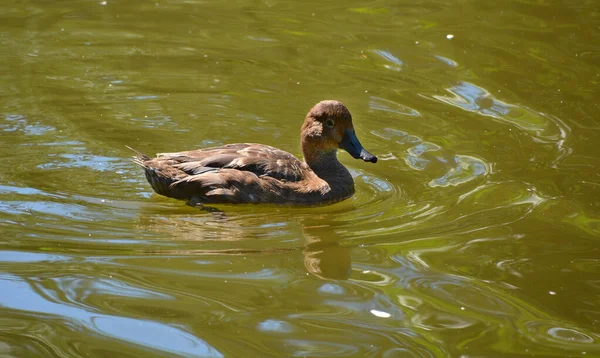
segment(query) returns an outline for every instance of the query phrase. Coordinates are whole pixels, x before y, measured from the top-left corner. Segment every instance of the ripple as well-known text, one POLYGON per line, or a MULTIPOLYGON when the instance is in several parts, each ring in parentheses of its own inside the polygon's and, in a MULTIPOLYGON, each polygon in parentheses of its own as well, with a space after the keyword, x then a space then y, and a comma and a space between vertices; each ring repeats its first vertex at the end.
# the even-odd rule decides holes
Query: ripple
POLYGON ((430 312, 418 314, 412 317, 411 322, 417 327, 427 330, 433 330, 437 331, 446 330, 456 330, 465 329, 475 325, 479 322, 465 317, 464 316, 454 315, 442 312, 430 312))
POLYGON ((546 143, 551 142, 556 144, 558 151, 563 152, 567 150, 564 146, 564 141, 571 130, 566 124, 557 118, 540 112, 537 112, 527 107, 510 104, 502 101, 498 99, 488 91, 483 88, 468 82, 461 82, 457 85, 446 89, 453 97, 434 95, 433 98, 444 103, 457 107, 470 112, 474 112, 499 121, 513 125, 522 130, 529 133, 539 140, 546 143))
POLYGON ((542 196, 532 184, 515 181, 506 181, 504 182, 492 183, 479 186, 470 192, 461 195, 458 202, 466 204, 468 202, 470 206, 497 208, 510 205, 531 204, 536 206, 546 202, 549 198, 542 196), (493 202, 493 205, 489 205, 493 202))
POLYGON ((175 300, 172 296, 139 287, 136 287, 128 283, 113 278, 111 279, 101 278, 79 275, 75 277, 62 277, 55 280, 59 289, 66 294, 72 302, 83 302, 94 296, 103 296, 106 300, 106 296, 125 297, 132 297, 143 299, 175 300))
POLYGON ((381 138, 389 140, 393 139, 397 144, 416 143, 420 143, 422 140, 418 136, 412 135, 404 131, 392 128, 384 128, 380 130, 372 130, 371 133, 381 138))
POLYGON ((363 270, 352 276, 357 276, 353 279, 359 282, 367 282, 375 285, 386 286, 393 282, 393 277, 385 273, 369 270, 363 270))
POLYGON ((0 251, 0 263, 40 263, 47 262, 45 263, 54 262, 62 262, 72 260, 72 258, 68 256, 61 255, 55 254, 35 253, 31 252, 7 251, 0 251))
POLYGON ((435 55, 434 57, 451 67, 457 67, 459 66, 457 62, 449 58, 439 55, 435 55))
POLYGON ((454 155, 453 158, 444 153, 438 145, 427 142, 423 142, 407 150, 409 154, 404 158, 408 166, 416 170, 423 171, 434 165, 445 167, 443 175, 430 181, 428 185, 432 187, 439 187, 456 186, 468 182, 481 176, 487 175, 490 171, 487 163, 480 159, 472 156, 462 155, 454 155))
POLYGON ((383 59, 391 63, 387 64, 382 65, 388 69, 396 71, 401 71, 402 69, 403 61, 398 58, 388 51, 382 50, 373 50, 375 51, 371 51, 383 59))
POLYGON ((86 216, 87 208, 81 205, 73 204, 58 203, 45 201, 9 201, 5 202, 0 202, 0 212, 3 212, 7 214, 29 214, 33 213, 54 215, 72 219, 84 216, 86 216))
POLYGON ((60 198, 64 198, 64 196, 59 195, 46 192, 38 189, 26 187, 20 187, 4 185, 0 185, 0 195, 10 194, 27 195, 36 195, 48 197, 60 198))
POLYGON ((98 334, 118 340, 131 342, 149 348, 184 356, 189 355, 216 357, 223 356, 217 350, 202 340, 181 329, 162 323, 146 320, 115 316, 86 310, 63 303, 59 304, 48 300, 29 285, 16 277, 3 274, 0 278, 0 287, 3 292, 11 292, 7 295, 0 295, 0 305, 15 310, 62 317, 74 323, 73 329, 89 329, 98 334))
POLYGON ((348 344, 313 340, 287 339, 286 343, 293 351, 292 355, 297 356, 310 356, 331 355, 347 356, 359 354, 360 350, 356 347, 348 344))
POLYGON ((44 163, 37 166, 41 169, 75 168, 83 168, 101 172, 110 171, 115 171, 122 166, 122 158, 110 157, 88 154, 82 154, 62 154, 57 157, 66 160, 66 162, 58 162, 44 163))
POLYGON ((263 321, 258 324, 257 329, 264 332, 290 333, 294 332, 296 329, 289 323, 284 321, 271 319, 268 319, 263 321))
POLYGON ((432 187, 439 187, 456 186, 472 180, 480 176, 488 175, 489 171, 489 167, 483 160, 471 156, 461 155, 455 155, 455 161, 456 167, 449 169, 448 173, 429 182, 428 185, 432 187))
POLYGON ((5 123, 0 125, 0 130, 7 132, 13 132, 20 131, 25 135, 29 135, 40 136, 52 131, 56 131, 56 128, 51 126, 43 125, 38 122, 34 124, 29 124, 27 119, 24 115, 18 114, 6 114, 4 117, 5 123))
POLYGON ((418 297, 411 295, 398 295, 397 298, 400 305, 409 309, 413 310, 417 310, 419 306, 421 306, 424 302, 423 300, 418 297))
MULTIPOLYGON (((412 144, 414 145, 406 149, 407 154, 403 155, 406 165, 412 169, 426 172, 432 175, 440 175, 435 178, 431 179, 428 184, 431 187, 439 187, 458 186, 478 178, 487 176, 491 172, 490 165, 481 159, 470 155, 458 154, 453 153, 437 144, 423 140, 419 137, 400 130, 389 128, 371 132, 375 135, 383 139, 392 140, 397 144, 403 145, 412 144)), ((398 154, 391 153, 387 156, 392 156, 395 158, 403 158, 398 154)))
POLYGON ((161 323, 120 317, 113 317, 105 315, 95 315, 88 318, 88 326, 100 333, 121 340, 125 340, 151 348, 186 356, 190 355, 206 357, 223 357, 222 354, 202 340, 188 333, 181 330, 161 323))
POLYGON ((440 309, 442 308, 455 314, 460 311, 468 310, 470 312, 475 312, 479 315, 485 314, 487 316, 494 315, 509 316, 517 312, 515 308, 511 306, 510 302, 506 302, 500 294, 491 287, 481 284, 477 285, 469 280, 450 275, 444 275, 444 277, 417 277, 410 280, 407 285, 424 296, 428 297, 428 303, 435 305, 440 309))
POLYGON ((332 284, 328 283, 323 285, 319 288, 319 292, 324 294, 337 295, 342 295, 346 292, 342 286, 336 284, 332 284))
POLYGON ((587 334, 580 332, 574 329, 571 329, 559 327, 553 327, 547 330, 548 335, 560 340, 573 342, 586 343, 594 343, 595 339, 587 334))
MULTIPOLYGON (((370 96, 369 107, 371 110, 388 112, 397 114, 402 115, 412 116, 416 117, 421 116, 420 112, 414 109, 396 102, 378 97, 370 96)), ((376 133, 378 131, 371 131, 376 133)), ((386 130, 391 130, 390 128, 386 130)))
POLYGON ((546 345, 555 346, 556 348, 563 347, 575 348, 583 350, 592 348, 597 349, 600 342, 600 337, 598 334, 582 332, 580 328, 564 326, 554 326, 552 322, 534 321, 527 321, 523 323, 523 327, 527 332, 526 338, 535 342, 546 345))

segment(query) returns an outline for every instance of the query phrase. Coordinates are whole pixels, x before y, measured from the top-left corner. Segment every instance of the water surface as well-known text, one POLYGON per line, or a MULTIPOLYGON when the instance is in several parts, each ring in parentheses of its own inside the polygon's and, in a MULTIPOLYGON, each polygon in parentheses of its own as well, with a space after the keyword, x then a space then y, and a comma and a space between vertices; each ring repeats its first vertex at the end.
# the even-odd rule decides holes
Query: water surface
POLYGON ((600 356, 600 155, 597 148, 600 141, 600 15, 595 1, 417 2, 153 1, 5 1, 0 7, 0 64, 4 70, 0 82, 0 357, 136 357, 339 356, 407 357, 600 356), (246 205, 222 208, 227 215, 214 215, 153 194, 125 144, 150 154, 247 141, 266 143, 299 155, 299 127, 310 106, 323 99, 339 99, 350 107, 360 141, 381 160, 375 165, 353 160, 346 152, 338 155, 355 177, 357 192, 353 198, 331 206, 308 208, 246 205))

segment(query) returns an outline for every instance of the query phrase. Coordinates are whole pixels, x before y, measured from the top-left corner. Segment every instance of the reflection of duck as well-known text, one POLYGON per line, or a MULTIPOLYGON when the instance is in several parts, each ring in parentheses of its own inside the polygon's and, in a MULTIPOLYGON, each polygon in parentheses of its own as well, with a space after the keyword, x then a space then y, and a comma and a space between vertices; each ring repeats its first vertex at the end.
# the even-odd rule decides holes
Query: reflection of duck
POLYGON ((317 277, 324 279, 347 280, 350 276, 352 271, 351 248, 340 245, 341 238, 333 229, 326 227, 313 227, 303 229, 304 235, 306 242, 304 253, 304 263, 305 267, 309 272, 317 277))
MULTIPOLYGON (((285 265, 295 266, 302 261, 308 273, 320 279, 348 280, 352 273, 352 254, 354 247, 350 245, 344 245, 344 238, 331 226, 322 224, 331 220, 327 215, 315 215, 311 208, 311 214, 298 214, 298 209, 283 208, 274 216, 265 216, 259 212, 265 212, 258 207, 259 213, 247 214, 249 208, 242 209, 245 214, 217 215, 188 215, 189 211, 183 208, 178 212, 175 207, 157 215, 156 207, 141 208, 148 211, 139 216, 136 225, 138 229, 153 236, 176 241, 176 245, 157 246, 148 253, 166 255, 214 256, 218 257, 255 255, 266 256, 279 256, 285 265), (284 240, 266 241, 275 232, 277 237, 304 237, 303 241, 284 240), (277 233, 277 227, 282 227, 289 234, 277 233), (285 224, 274 227, 273 223, 285 224), (257 244, 257 239, 264 244, 257 244)), ((262 266, 268 259, 257 259, 262 266)))
POLYGON ((145 169, 146 178, 157 193, 173 198, 187 200, 190 204, 213 203, 258 203, 311 204, 328 203, 343 200, 353 195, 354 187, 353 179, 347 169, 337 160, 336 153, 338 148, 344 149, 355 158, 374 163, 378 160, 363 148, 355 134, 350 111, 339 101, 322 101, 314 106, 306 116, 301 132, 301 141, 305 162, 299 160, 291 154, 267 145, 259 144, 235 144, 190 151, 171 153, 160 153, 154 160, 138 151, 134 161, 145 169))

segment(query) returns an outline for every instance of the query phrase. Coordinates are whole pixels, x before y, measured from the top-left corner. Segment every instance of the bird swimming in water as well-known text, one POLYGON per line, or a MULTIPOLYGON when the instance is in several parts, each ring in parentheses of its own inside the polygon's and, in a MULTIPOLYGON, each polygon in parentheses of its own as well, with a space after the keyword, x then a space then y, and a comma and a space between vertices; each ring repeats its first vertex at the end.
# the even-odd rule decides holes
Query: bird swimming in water
POLYGON ((292 205, 313 205, 337 202, 351 197, 355 191, 351 174, 337 159, 337 148, 345 149, 352 157, 376 164, 378 158, 363 148, 355 133, 350 112, 343 103, 333 100, 318 102, 308 113, 301 128, 301 142, 304 161, 285 151, 263 144, 243 143, 179 152, 157 154, 157 158, 151 158, 129 147, 136 152, 134 162, 144 168, 146 177, 156 193, 172 198, 186 200, 191 205, 199 205, 221 203, 270 203, 292 205))

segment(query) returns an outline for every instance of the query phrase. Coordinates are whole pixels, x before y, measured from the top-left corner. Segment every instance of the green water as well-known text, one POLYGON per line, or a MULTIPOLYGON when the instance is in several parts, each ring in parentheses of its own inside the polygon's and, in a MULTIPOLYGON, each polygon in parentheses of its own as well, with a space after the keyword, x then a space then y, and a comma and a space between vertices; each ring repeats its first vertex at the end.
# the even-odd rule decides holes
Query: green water
POLYGON ((599 357, 600 348, 600 14, 597 1, 372 1, 368 2, 208 1, 9 1, 0 4, 0 316, 0 357, 204 357, 364 356, 379 357, 599 357), (350 108, 361 143, 381 160, 376 164, 358 162, 342 151, 338 156, 355 177, 357 193, 352 199, 331 206, 311 208, 242 205, 222 208, 226 215, 214 215, 153 194, 140 169, 131 162, 127 144, 150 154, 238 142, 260 142, 300 155, 299 130, 303 117, 313 104, 324 99, 340 99, 350 108))

